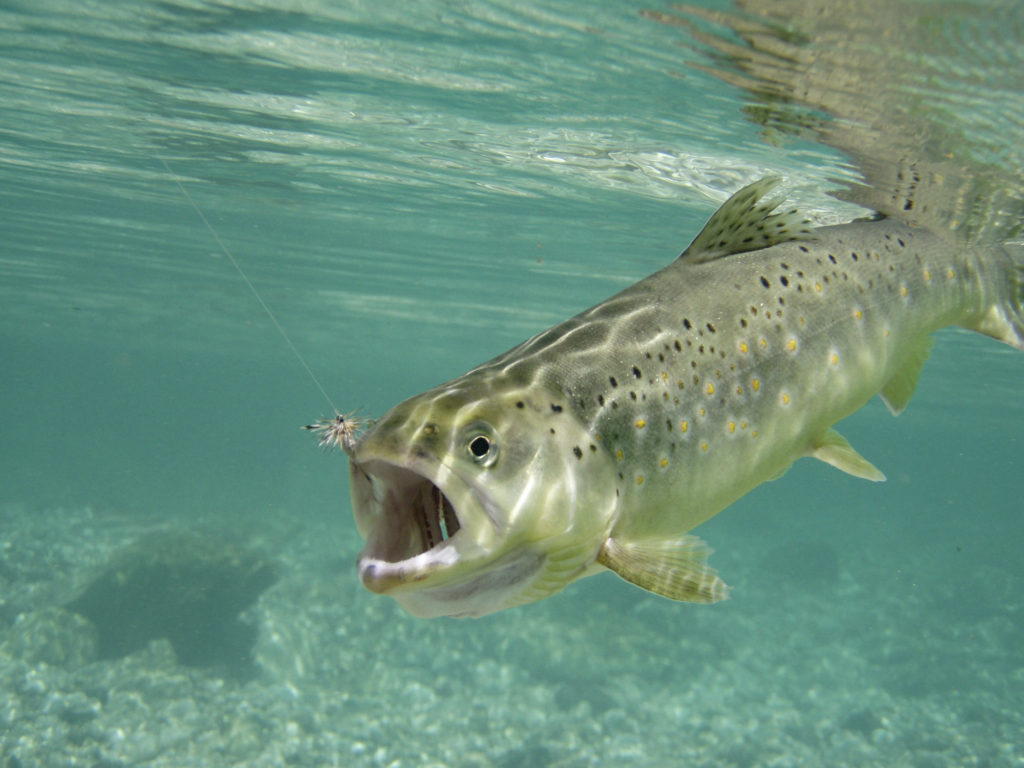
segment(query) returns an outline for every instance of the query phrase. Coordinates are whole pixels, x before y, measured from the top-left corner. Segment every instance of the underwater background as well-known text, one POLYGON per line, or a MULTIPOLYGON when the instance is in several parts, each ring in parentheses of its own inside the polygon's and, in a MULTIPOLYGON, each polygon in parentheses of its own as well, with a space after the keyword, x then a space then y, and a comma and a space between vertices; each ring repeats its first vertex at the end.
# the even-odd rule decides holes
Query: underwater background
MULTIPOLYGON (((698 528, 733 598, 714 607, 670 603, 602 573, 542 602, 476 620, 418 620, 359 586, 346 461, 299 428, 338 409, 370 417, 485 360, 669 263, 732 191, 770 172, 784 176, 786 195, 818 224, 838 223, 869 212, 826 194, 859 173, 843 153, 752 108, 751 91, 715 74, 731 66, 701 35, 742 46, 741 34, 710 18, 732 4, 701 1, 702 15, 656 0, 185 1, 8 0, 0 5, 0 766, 676 766, 1024 766, 1024 517, 1021 503, 1024 354, 956 328, 941 331, 910 408, 894 420, 877 398, 844 422, 842 432, 890 481, 872 485, 808 460, 698 528)), ((986 158, 1020 181, 1024 146, 1024 11, 1015 0, 985 2, 904 2, 924 29, 880 28, 879 41, 934 40, 934 50, 906 53, 906 61, 939 63, 909 89, 986 158)), ((786 40, 799 39, 802 19, 793 17, 786 40)))

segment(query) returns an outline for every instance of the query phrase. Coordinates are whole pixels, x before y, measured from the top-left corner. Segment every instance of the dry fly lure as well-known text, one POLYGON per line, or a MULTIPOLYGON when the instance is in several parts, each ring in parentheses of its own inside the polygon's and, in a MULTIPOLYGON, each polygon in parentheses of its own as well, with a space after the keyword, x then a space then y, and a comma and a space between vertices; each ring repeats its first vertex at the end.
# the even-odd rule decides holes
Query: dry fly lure
POLYGON ((345 415, 337 411, 333 417, 319 419, 312 423, 301 428, 314 432, 319 438, 318 446, 325 449, 338 448, 350 455, 360 435, 370 424, 370 420, 356 417, 354 411, 345 415))

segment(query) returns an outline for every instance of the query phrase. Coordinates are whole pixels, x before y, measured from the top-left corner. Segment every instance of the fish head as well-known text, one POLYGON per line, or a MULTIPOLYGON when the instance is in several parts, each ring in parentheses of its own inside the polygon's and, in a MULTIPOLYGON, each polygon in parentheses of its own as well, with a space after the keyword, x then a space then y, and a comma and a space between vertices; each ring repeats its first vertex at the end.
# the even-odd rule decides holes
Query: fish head
POLYGON ((570 410, 528 388, 503 388, 469 375, 398 404, 360 437, 350 454, 351 492, 356 525, 366 544, 357 561, 360 581, 373 592, 391 595, 414 616, 478 616, 545 597, 587 572, 611 527, 618 502, 613 461, 570 410))

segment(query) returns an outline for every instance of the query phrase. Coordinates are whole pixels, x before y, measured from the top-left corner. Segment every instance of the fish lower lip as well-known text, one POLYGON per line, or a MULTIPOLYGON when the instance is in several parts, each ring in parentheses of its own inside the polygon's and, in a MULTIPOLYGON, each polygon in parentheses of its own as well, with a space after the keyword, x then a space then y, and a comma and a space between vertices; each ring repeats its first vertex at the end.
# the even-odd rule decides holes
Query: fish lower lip
POLYGON ((400 563, 436 549, 447 543, 460 530, 460 522, 454 505, 441 488, 428 478, 407 468, 380 461, 370 461, 363 464, 352 464, 353 503, 358 525, 366 540, 366 545, 360 555, 360 561, 373 562, 383 565, 400 563))

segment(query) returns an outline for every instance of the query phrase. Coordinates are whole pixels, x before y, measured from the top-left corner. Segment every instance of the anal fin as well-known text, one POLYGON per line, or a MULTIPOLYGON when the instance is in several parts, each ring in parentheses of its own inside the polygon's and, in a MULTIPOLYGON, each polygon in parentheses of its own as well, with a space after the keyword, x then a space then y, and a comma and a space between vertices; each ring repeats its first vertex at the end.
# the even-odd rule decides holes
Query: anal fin
POLYGON ((897 415, 904 410, 914 393, 923 367, 929 356, 934 343, 932 337, 924 337, 914 343, 896 373, 881 390, 879 395, 892 414, 897 415))
POLYGON ((842 471, 854 476, 876 482, 885 481, 885 475, 856 451, 852 447, 846 439, 833 429, 829 429, 812 447, 808 452, 809 456, 816 458, 842 471))
POLYGON ((730 589, 705 562, 711 551, 701 539, 690 534, 679 538, 666 540, 654 539, 632 542, 608 538, 598 554, 597 561, 627 581, 643 589, 674 600, 701 603, 712 603, 727 599, 730 589))

